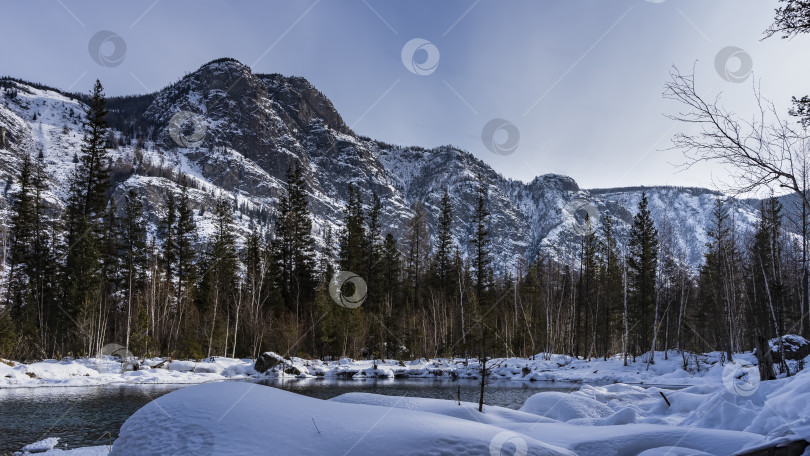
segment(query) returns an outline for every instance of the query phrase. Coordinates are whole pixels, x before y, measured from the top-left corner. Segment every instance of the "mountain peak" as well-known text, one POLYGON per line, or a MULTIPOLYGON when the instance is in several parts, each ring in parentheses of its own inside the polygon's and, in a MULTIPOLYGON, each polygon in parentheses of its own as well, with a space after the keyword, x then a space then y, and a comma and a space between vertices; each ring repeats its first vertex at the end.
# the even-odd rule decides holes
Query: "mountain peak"
POLYGON ((208 62, 202 65, 197 71, 205 70, 218 69, 232 69, 245 70, 250 71, 250 67, 249 67, 238 60, 233 58, 227 57, 223 57, 208 62))

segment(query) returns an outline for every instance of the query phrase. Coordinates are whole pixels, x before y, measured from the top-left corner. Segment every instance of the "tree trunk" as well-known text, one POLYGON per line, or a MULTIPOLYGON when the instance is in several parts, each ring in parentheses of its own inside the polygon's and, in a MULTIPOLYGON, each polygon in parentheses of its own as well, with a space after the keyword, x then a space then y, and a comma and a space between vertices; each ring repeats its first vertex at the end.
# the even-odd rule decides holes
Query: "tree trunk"
POLYGON ((765 338, 759 335, 754 337, 754 342, 756 350, 756 355, 759 367, 760 380, 772 380, 776 378, 774 372, 772 355, 768 344, 765 338))

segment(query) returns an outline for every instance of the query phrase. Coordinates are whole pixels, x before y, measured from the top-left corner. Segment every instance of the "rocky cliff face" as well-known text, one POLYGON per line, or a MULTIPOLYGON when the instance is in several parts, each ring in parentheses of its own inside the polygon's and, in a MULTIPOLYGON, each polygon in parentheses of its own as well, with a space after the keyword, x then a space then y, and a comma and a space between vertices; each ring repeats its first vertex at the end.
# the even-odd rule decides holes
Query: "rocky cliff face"
MULTIPOLYGON (((528 184, 504 178, 471 154, 449 146, 430 149, 395 146, 361 137, 348 128, 329 100, 303 78, 256 74, 236 60, 223 59, 209 63, 167 88, 147 96, 109 99, 115 148, 112 153, 116 168, 122 171, 113 196, 119 198, 132 187, 143 195, 153 228, 165 210, 166 194, 179 191, 179 172, 187 176, 194 187, 191 194, 204 240, 211 230, 209 209, 217 197, 232 200, 237 213, 235 229, 242 237, 254 228, 271 229, 273 217, 288 166, 301 166, 308 184, 316 238, 322 245, 328 229, 334 234, 340 229, 349 182, 357 187, 367 203, 374 192, 383 200, 383 227, 402 239, 413 203, 421 200, 434 227, 443 188, 447 188, 453 200, 456 245, 465 253, 471 233, 478 175, 483 177, 489 188, 493 248, 497 269, 511 268, 521 256, 530 259, 540 252, 565 260, 576 258, 586 212, 598 230, 598 217, 608 211, 619 220, 619 232, 626 232, 642 191, 649 193, 654 218, 660 223, 691 266, 699 265, 706 239, 706 228, 714 201, 723 195, 703 189, 641 188, 590 191, 581 189, 572 178, 556 175, 541 175, 528 184)), ((64 201, 66 184, 80 146, 80 118, 83 112, 82 97, 19 81, 5 80, 3 85, 17 94, 0 92, 0 143, 0 178, 7 182, 0 206, 6 207, 23 154, 43 152, 52 178, 50 199, 57 207, 64 201)), ((735 219, 742 230, 752 226, 755 211, 750 202, 735 205, 735 219)))

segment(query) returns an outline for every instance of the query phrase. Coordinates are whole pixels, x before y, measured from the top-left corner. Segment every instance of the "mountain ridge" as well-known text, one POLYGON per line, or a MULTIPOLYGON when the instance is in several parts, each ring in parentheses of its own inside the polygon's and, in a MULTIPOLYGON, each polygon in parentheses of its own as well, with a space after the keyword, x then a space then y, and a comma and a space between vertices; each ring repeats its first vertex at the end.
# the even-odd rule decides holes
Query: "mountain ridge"
MULTIPOLYGON (((138 188, 144 196, 151 223, 156 226, 165 207, 165 194, 179 191, 177 181, 181 172, 192 180, 193 200, 204 240, 210 224, 210 209, 216 197, 232 199, 238 215, 235 230, 242 239, 251 229, 272 230, 272 220, 289 166, 300 166, 308 185, 315 240, 322 250, 330 231, 333 238, 342 225, 342 209, 348 194, 348 183, 354 184, 366 204, 375 192, 383 202, 383 225, 401 239, 417 199, 427 208, 430 231, 434 231, 441 193, 447 187, 454 207, 454 243, 464 254, 472 231, 471 218, 478 176, 482 176, 490 190, 490 225, 496 269, 505 271, 540 254, 575 262, 583 214, 574 207, 584 201, 601 214, 609 212, 619 220, 618 231, 626 234, 642 190, 649 194, 655 220, 669 219, 678 229, 673 242, 690 265, 696 267, 701 261, 708 217, 716 199, 724 196, 713 190, 687 187, 643 186, 588 190, 581 188, 572 177, 555 174, 541 174, 528 183, 506 178, 469 152, 448 145, 433 148, 393 145, 356 134, 348 127, 329 99, 303 77, 253 73, 250 68, 231 58, 213 60, 153 94, 109 98, 113 162, 125 171, 112 196, 120 197, 127 188, 138 188), (174 116, 184 111, 200 118, 206 130, 200 143, 187 148, 175 141, 169 126, 174 116)), ((1 78, 4 89, 14 86, 18 96, 0 95, 0 126, 9 136, 0 146, 0 177, 8 182, 0 206, 7 208, 14 173, 23 154, 42 149, 52 174, 53 203, 59 205, 73 153, 77 153, 83 94, 72 94, 13 78, 1 78)), ((745 202, 734 202, 740 229, 750 229, 755 218, 755 207, 745 202)))

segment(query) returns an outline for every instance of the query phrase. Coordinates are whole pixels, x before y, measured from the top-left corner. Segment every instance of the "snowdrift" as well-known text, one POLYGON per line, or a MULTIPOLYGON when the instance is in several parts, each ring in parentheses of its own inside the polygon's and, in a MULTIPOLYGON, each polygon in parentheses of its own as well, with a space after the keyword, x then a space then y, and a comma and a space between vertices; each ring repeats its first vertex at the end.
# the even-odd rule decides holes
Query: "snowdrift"
POLYGON ((175 454, 216 455, 287 454, 319 455, 334 454, 447 455, 491 455, 491 446, 495 445, 495 454, 511 445, 525 455, 574 455, 570 451, 545 444, 527 436, 513 433, 489 424, 426 412, 374 405, 342 403, 309 398, 274 388, 240 382, 226 382, 193 386, 167 394, 146 405, 125 422, 111 452, 114 456, 141 456, 175 454))

